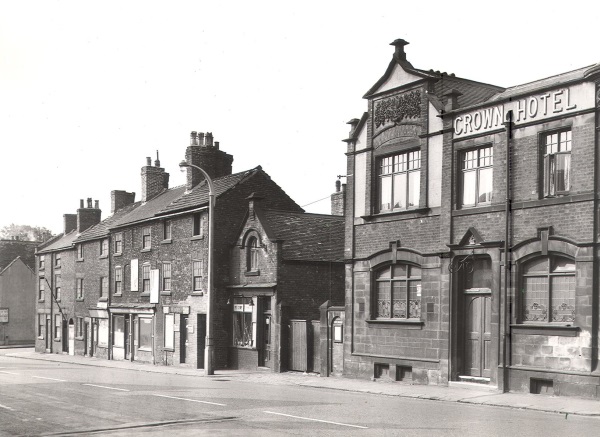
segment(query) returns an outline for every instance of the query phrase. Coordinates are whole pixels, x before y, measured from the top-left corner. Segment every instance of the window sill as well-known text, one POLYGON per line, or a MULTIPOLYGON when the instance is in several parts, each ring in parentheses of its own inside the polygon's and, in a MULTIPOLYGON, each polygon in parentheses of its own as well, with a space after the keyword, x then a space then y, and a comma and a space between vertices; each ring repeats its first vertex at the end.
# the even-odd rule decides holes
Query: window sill
POLYGON ((166 240, 162 240, 161 243, 162 244, 170 244, 172 243, 172 239, 164 239, 166 240))
POLYGON ((160 294, 162 296, 169 296, 171 295, 171 291, 169 290, 167 291, 161 291, 160 294))
POLYGON ((229 347, 236 349, 250 350, 253 351, 257 351, 257 348, 252 346, 240 346, 234 345, 229 347))
POLYGON ((122 293, 115 293, 114 292, 113 297, 122 297, 122 293))
POLYGON ((163 351, 168 352, 173 352, 176 350, 173 348, 168 348, 164 347, 163 350, 163 351))
POLYGON ((108 298, 106 297, 100 297, 98 301, 101 302, 107 302, 108 300, 108 298))
POLYGON ((38 268, 38 272, 45 272, 45 267, 41 267, 43 268, 38 268))
POLYGON ((84 337, 82 336, 77 336, 76 335, 75 340, 83 341, 84 339, 84 337))
POLYGON ((138 350, 139 351, 152 352, 152 348, 150 347, 138 347, 137 351, 138 350))
POLYGON ((119 253, 115 253, 114 252, 113 257, 118 257, 122 256, 122 252, 117 252, 119 253))
POLYGON ((143 292, 139 295, 142 297, 148 297, 150 296, 150 292, 143 292))
POLYGON ((61 266, 55 266, 54 268, 55 270, 60 269, 61 269, 61 266))
POLYGON ((370 325, 375 326, 382 328, 400 327, 400 326, 404 327, 408 329, 422 329, 425 322, 419 319, 370 319, 365 322, 370 325))
POLYGON ((54 338, 53 341, 55 342, 59 342, 62 340, 59 338, 54 338))
POLYGON ((108 258, 108 254, 106 255, 101 255, 100 254, 99 259, 104 259, 108 258))
POLYGON ((468 206, 463 206, 458 208, 452 212, 452 216, 458 216, 476 214, 480 214, 492 212, 497 212, 505 210, 505 204, 484 204, 486 205, 468 206))
POLYGON ((76 262, 83 262, 84 260, 84 258, 78 258, 77 257, 76 262))
POLYGON ((203 296, 204 294, 204 292, 202 291, 194 291, 190 294, 193 296, 203 296))
POLYGON ((378 217, 386 217, 391 216, 412 214, 421 215, 425 215, 430 211, 430 207, 418 207, 416 208, 398 210, 384 211, 369 215, 361 216, 361 218, 368 221, 378 217))
POLYGON ((76 302, 83 302, 84 300, 84 298, 76 298, 76 302))
POLYGON ((44 303, 45 301, 45 299, 38 299, 38 303, 44 303))
POLYGON ((260 276, 260 270, 255 270, 257 271, 247 271, 244 273, 246 277, 247 276, 260 276))
POLYGON ((139 251, 143 253, 144 252, 149 252, 153 249, 149 248, 143 248, 139 251))
POLYGON ((38 340, 42 340, 45 338, 42 336, 38 336, 37 338, 38 340))
POLYGON ((543 324, 511 324, 510 326, 515 334, 530 335, 554 335, 559 336, 574 337, 578 336, 580 329, 578 326, 569 325, 543 324))
POLYGON ((204 238, 204 236, 202 235, 195 235, 197 236, 193 236, 189 239, 192 241, 205 239, 204 238))

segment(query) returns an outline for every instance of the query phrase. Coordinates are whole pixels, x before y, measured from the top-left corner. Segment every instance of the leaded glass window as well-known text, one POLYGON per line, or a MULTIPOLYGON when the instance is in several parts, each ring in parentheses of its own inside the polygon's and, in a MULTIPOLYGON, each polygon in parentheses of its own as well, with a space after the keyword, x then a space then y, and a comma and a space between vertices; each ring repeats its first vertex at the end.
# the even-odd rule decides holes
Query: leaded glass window
POLYGON ((420 319, 421 315, 421 269, 417 266, 406 264, 397 264, 383 268, 376 273, 375 286, 376 304, 374 315, 375 319, 420 319))

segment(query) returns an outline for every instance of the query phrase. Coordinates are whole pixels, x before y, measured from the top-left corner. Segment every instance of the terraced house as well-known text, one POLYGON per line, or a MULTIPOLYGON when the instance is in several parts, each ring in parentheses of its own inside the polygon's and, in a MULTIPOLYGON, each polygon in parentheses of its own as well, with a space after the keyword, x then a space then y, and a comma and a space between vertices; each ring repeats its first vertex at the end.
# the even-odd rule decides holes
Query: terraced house
POLYGON ((348 186, 346 213, 346 311, 343 374, 425 384, 479 383, 507 390, 600 397, 598 267, 598 221, 600 66, 592 65, 527 84, 504 88, 412 66, 405 54, 405 40, 395 40, 393 57, 383 76, 365 93, 368 109, 360 119, 353 119, 347 144, 348 186))
MULTIPOLYGON (((136 202, 135 193, 119 190, 111 191, 111 216, 101 221, 98 205, 79 208, 76 215, 65 215, 65 233, 38 250, 38 260, 47 264, 37 272, 40 282, 38 309, 39 326, 36 350, 55 353, 68 352, 115 360, 128 360, 148 363, 203 368, 207 322, 208 286, 209 185, 197 168, 187 167, 186 185, 169 188, 169 175, 156 159, 154 163, 149 158, 141 171, 141 200, 136 202)), ((305 212, 259 167, 232 174, 233 157, 221 150, 210 134, 193 132, 185 155, 187 163, 205 170, 214 184, 214 305, 213 312, 214 366, 220 368, 237 365, 236 349, 242 347, 255 353, 266 341, 263 326, 257 328, 258 305, 249 310, 253 330, 260 329, 262 342, 239 344, 233 330, 234 316, 233 293, 230 289, 230 252, 247 213, 249 196, 260 197, 265 208, 302 216, 305 212)), ((287 367, 287 356, 282 364, 273 365, 255 360, 252 367, 265 366, 277 371, 287 367)), ((341 275, 337 285, 338 297, 343 295, 343 279, 341 275)), ((338 264, 341 260, 342 240, 338 238, 338 264)), ((343 232, 343 223, 337 218, 338 231, 343 232)), ((318 315, 319 301, 311 302, 318 315)), ((323 269, 320 275, 328 278, 329 271, 323 269)), ((275 298, 274 307, 281 302, 275 298)))

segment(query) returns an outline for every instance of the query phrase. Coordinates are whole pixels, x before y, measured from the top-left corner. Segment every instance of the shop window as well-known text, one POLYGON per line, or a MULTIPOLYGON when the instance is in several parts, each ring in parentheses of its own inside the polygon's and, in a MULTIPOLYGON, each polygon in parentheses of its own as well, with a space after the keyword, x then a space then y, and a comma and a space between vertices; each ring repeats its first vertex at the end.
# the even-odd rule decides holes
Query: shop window
POLYGON ((163 239, 166 240, 171 240, 172 236, 172 224, 171 220, 165 220, 163 223, 163 239))
POLYGON ((378 163, 378 173, 379 211, 384 212, 396 210, 403 210, 418 207, 420 198, 420 169, 421 163, 420 150, 409 152, 381 158, 378 163))
POLYGON ((466 151, 461 153, 460 166, 460 191, 461 206, 465 207, 472 206, 478 206, 491 203, 493 188, 493 148, 490 146, 466 151))
POLYGON ((76 299, 81 300, 84 298, 84 279, 82 278, 76 278, 76 299))
POLYGON ((55 326, 54 339, 56 340, 60 340, 61 336, 61 333, 62 319, 60 314, 56 314, 55 317, 55 326))
POLYGON ((121 254, 123 249, 123 246, 122 233, 117 233, 115 234, 114 235, 114 254, 121 254))
POLYGON ((46 315, 44 314, 38 314, 38 318, 37 335, 39 339, 43 339, 44 337, 44 328, 46 319, 46 315))
POLYGON ((83 320, 84 321, 83 317, 76 317, 75 334, 75 336, 79 338, 83 338, 84 328, 83 330, 84 324, 83 320))
POLYGON ((123 270, 121 266, 116 266, 114 272, 114 278, 115 284, 114 293, 117 294, 122 294, 123 272, 123 270))
POLYGON ((124 348, 125 332, 125 323, 124 316, 114 316, 113 321, 114 325, 113 332, 113 346, 115 347, 124 348))
POLYGON ((375 282, 375 303, 373 311, 373 317, 377 319, 408 320, 406 319, 420 320, 421 314, 421 269, 417 266, 406 264, 395 264, 381 269, 376 273, 375 282))
POLYGON ((193 278, 193 291, 197 292, 198 291, 202 291, 203 268, 203 262, 200 260, 196 260, 192 262, 193 278))
POLYGON ((152 319, 145 317, 139 317, 139 348, 146 350, 152 350, 152 319))
POLYGON ((171 289, 171 263, 169 262, 164 262, 162 265, 162 290, 165 291, 170 291, 171 289))
POLYGON ((142 249, 150 249, 151 247, 151 227, 147 226, 142 229, 142 249))
POLYGON ((568 129, 542 135, 543 161, 542 165, 543 183, 543 191, 544 197, 550 197, 567 194, 570 190, 571 157, 572 131, 568 129))
POLYGON ((254 341, 253 318, 253 309, 254 307, 252 298, 236 297, 234 299, 233 312, 233 346, 252 348, 255 343, 254 341))
POLYGON ((164 349, 174 350, 174 329, 175 315, 171 313, 167 313, 169 314, 165 314, 164 331, 164 349))
POLYGON ((568 258, 556 256, 540 257, 530 261, 523 265, 521 275, 522 306, 521 321, 525 323, 573 323, 575 319, 575 291, 576 285, 575 262, 568 258))
POLYGON ((253 272, 258 271, 258 252, 259 248, 258 245, 258 241, 256 237, 249 237, 247 245, 247 271, 253 272))

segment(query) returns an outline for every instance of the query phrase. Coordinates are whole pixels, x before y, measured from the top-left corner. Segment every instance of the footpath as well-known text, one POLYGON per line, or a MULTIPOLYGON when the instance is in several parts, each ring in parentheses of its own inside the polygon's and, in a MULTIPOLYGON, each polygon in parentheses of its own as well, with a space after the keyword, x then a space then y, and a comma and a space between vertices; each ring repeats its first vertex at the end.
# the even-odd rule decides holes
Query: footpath
POLYGON ((57 362, 91 366, 122 369, 154 373, 172 374, 219 379, 224 379, 272 385, 294 385, 314 388, 349 391, 362 393, 460 403, 533 410, 567 415, 600 416, 600 401, 591 399, 530 394, 526 393, 499 393, 495 387, 479 386, 472 384, 451 383, 449 387, 414 385, 383 381, 373 381, 335 377, 321 377, 317 374, 307 374, 299 372, 272 373, 266 370, 249 371, 235 370, 217 370, 213 376, 205 376, 201 369, 167 366, 158 366, 126 361, 112 361, 92 357, 74 356, 63 354, 41 354, 29 348, 23 349, 3 350, 1 355, 16 358, 57 362))

